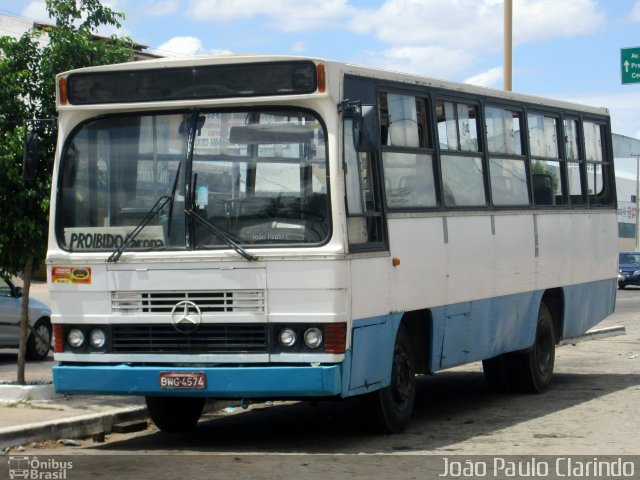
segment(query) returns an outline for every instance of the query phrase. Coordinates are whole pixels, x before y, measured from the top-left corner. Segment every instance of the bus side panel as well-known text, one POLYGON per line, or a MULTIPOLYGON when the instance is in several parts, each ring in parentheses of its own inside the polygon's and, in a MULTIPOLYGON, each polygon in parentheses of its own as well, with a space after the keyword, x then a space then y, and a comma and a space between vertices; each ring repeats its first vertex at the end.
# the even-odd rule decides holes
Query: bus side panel
MULTIPOLYGON (((391 311, 390 304, 389 271, 391 267, 391 259, 386 254, 385 256, 351 259, 350 263, 351 271, 351 318, 355 320, 370 319, 374 317, 385 316, 391 311)), ((404 310, 400 308, 396 311, 404 310)))
POLYGON ((352 347, 351 352, 351 365, 345 364, 343 375, 343 396, 349 396, 364 393, 388 386, 390 382, 394 344, 398 328, 402 317, 402 312, 388 315, 353 321, 352 347), (349 370, 349 375, 345 374, 349 370))
POLYGON ((432 371, 435 371, 496 356, 506 352, 528 348, 532 345, 535 334, 539 304, 543 292, 529 292, 432 308, 433 328, 431 358, 432 371))
POLYGON ((583 334, 590 328, 597 324, 609 315, 613 313, 615 302, 617 287, 617 278, 589 283, 569 286, 564 288, 565 299, 564 326, 562 338, 566 339, 575 337, 583 334))
POLYGON ((566 285, 580 285, 597 280, 617 278, 617 263, 617 220, 615 211, 606 210, 601 212, 587 213, 537 214, 539 245, 539 256, 536 260, 536 289, 551 288, 566 285))
POLYGON ((520 213, 509 215, 458 215, 446 217, 404 218, 388 219, 391 255, 401 260, 400 266, 391 269, 389 288, 391 292, 390 311, 416 310, 433 306, 440 306, 510 294, 534 291, 536 274, 535 265, 534 223, 531 216, 520 213))

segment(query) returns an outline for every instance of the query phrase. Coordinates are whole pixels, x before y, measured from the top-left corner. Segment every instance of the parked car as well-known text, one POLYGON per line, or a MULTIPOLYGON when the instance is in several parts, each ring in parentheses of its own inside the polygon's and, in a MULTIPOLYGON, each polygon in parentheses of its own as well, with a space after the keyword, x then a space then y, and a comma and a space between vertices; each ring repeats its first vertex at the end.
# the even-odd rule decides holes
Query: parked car
POLYGON ((621 252, 619 255, 619 263, 618 286, 620 289, 624 289, 628 285, 640 285, 640 252, 621 252))
MULTIPOLYGON (((17 348, 19 344, 20 323, 22 303, 22 289, 14 285, 11 281, 0 278, 0 348, 17 348)), ((29 321, 34 330, 29 330, 26 348, 26 358, 30 360, 44 360, 49 353, 52 335, 51 316, 51 311, 47 305, 34 298, 30 297, 29 302, 29 321)))

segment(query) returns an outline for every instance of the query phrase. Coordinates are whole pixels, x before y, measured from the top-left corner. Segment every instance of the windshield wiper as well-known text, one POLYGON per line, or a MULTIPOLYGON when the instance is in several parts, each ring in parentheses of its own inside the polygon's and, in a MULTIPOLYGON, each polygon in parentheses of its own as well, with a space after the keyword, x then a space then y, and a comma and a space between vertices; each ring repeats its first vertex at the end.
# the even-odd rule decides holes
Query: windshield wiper
POLYGON ((142 220, 135 228, 134 230, 127 235, 123 243, 108 257, 107 262, 109 263, 113 263, 117 262, 123 253, 133 242, 138 235, 157 214, 171 201, 172 197, 168 195, 163 195, 157 199, 155 203, 142 220))
POLYGON ((179 164, 177 169, 175 178, 173 183, 171 195, 164 195, 159 197, 151 208, 137 226, 125 238, 122 244, 108 257, 107 262, 110 263, 116 263, 125 251, 133 242, 138 235, 165 206, 169 203, 170 205, 170 209, 168 217, 169 221, 168 229, 170 228, 171 220, 171 215, 181 164, 179 164))
POLYGON ((204 218, 192 209, 184 211, 191 217, 210 231, 245 259, 249 261, 254 261, 258 260, 258 257, 250 253, 232 239, 223 231, 204 218))

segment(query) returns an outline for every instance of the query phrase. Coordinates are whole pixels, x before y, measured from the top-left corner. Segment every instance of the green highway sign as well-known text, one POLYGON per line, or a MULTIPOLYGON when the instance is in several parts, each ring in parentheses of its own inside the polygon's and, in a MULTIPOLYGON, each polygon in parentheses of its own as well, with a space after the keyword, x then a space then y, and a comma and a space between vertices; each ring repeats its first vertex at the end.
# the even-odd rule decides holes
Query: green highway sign
POLYGON ((640 83, 640 47, 636 47, 632 48, 625 48, 621 49, 621 74, 622 84, 627 84, 640 83))

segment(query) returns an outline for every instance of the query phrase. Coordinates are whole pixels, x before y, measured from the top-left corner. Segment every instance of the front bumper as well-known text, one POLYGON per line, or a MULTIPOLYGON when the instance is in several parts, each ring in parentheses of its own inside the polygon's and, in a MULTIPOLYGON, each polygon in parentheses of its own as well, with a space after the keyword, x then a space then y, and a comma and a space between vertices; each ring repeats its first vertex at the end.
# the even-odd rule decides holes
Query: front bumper
POLYGON ((342 373, 340 364, 335 365, 303 366, 204 367, 137 366, 125 365, 61 365, 53 367, 53 377, 56 393, 90 394, 191 396, 218 398, 296 398, 334 396, 342 393, 342 373), (203 372, 206 377, 206 389, 178 389, 160 388, 160 372, 203 372))
POLYGON ((622 273, 618 275, 618 284, 621 285, 640 285, 640 275, 634 275, 633 273, 629 274, 622 273))

